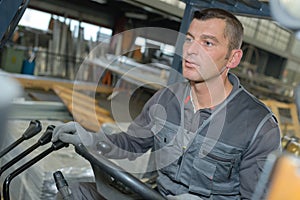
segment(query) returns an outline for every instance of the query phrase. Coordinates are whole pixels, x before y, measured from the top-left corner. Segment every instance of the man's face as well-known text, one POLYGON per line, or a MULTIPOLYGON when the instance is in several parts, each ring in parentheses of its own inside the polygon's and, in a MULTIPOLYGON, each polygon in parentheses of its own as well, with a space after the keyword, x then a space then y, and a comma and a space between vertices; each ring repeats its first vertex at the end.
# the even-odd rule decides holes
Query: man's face
POLYGON ((183 48, 183 76, 187 79, 191 81, 202 82, 219 76, 219 74, 223 72, 228 61, 228 38, 225 38, 224 29, 225 31, 225 21, 221 19, 209 19, 204 21, 193 19, 188 30, 183 48))

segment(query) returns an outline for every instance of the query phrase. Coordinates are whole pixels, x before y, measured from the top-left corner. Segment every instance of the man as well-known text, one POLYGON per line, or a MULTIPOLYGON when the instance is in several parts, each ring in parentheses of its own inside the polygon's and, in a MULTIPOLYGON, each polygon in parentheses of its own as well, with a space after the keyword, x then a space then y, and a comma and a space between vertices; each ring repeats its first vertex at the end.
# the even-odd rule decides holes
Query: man
POLYGON ((152 147, 155 155, 158 173, 157 188, 162 195, 169 197, 204 199, 250 199, 257 183, 267 156, 270 152, 280 149, 280 132, 275 118, 269 110, 258 100, 250 94, 241 86, 237 77, 229 72, 230 69, 237 67, 243 54, 241 48, 243 29, 242 25, 235 16, 221 9, 207 9, 193 13, 195 14, 188 30, 183 48, 183 56, 182 69, 183 75, 189 82, 177 83, 159 91, 146 103, 141 113, 129 127, 127 132, 109 135, 87 133, 77 124, 72 122, 55 129, 53 140, 60 139, 75 145, 82 143, 87 146, 93 146, 98 140, 104 140, 113 145, 113 150, 106 155, 111 158, 125 158, 134 159, 152 147))

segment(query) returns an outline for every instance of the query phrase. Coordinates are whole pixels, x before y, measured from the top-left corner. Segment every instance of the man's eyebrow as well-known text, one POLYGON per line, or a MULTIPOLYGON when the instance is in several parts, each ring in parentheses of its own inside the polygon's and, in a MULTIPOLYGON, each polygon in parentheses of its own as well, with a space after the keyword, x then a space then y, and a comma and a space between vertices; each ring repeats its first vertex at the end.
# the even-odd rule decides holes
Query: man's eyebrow
POLYGON ((186 36, 189 36, 193 38, 194 40, 194 36, 189 32, 188 33, 187 31, 186 36))
POLYGON ((218 39, 214 36, 210 35, 201 35, 200 38, 203 39, 210 39, 217 43, 220 43, 218 39))
MULTIPOLYGON (((204 39, 210 39, 214 41, 216 43, 221 43, 219 41, 215 36, 203 34, 204 35, 199 36, 201 37, 199 38, 203 40, 204 39)), ((195 39, 194 35, 192 33, 188 32, 187 31, 186 36, 189 36, 193 38, 194 39, 195 39)))

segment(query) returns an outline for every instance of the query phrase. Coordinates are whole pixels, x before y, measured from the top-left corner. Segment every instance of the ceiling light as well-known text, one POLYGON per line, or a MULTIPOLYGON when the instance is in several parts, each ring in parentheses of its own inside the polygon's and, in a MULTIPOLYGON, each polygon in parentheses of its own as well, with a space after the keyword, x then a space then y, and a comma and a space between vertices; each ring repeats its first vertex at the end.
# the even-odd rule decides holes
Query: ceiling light
POLYGON ((137 13, 131 12, 126 12, 125 15, 126 17, 131 18, 143 20, 147 20, 148 18, 148 16, 144 14, 137 13))
POLYGON ((90 0, 101 4, 106 4, 107 2, 107 0, 90 0))

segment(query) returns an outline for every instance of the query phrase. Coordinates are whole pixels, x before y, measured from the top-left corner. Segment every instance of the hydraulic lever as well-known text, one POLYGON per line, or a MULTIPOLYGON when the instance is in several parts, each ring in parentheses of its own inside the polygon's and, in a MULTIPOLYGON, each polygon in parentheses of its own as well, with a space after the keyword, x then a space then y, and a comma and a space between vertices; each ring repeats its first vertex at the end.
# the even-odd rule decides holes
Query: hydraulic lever
POLYGON ((24 141, 31 138, 37 134, 42 130, 42 126, 39 120, 32 120, 29 125, 29 126, 25 131, 20 138, 0 152, 0 158, 2 157, 17 146, 18 145, 24 141))
POLYGON ((26 156, 34 150, 41 146, 42 146, 50 142, 52 138, 52 134, 55 127, 54 125, 49 125, 44 133, 35 144, 30 147, 7 163, 0 168, 0 178, 2 174, 2 173, 17 162, 26 156))
POLYGON ((69 188, 68 184, 63 175, 61 171, 57 171, 53 173, 54 181, 55 179, 56 186, 61 195, 63 199, 64 200, 74 200, 71 190, 69 188))
POLYGON ((6 177, 6 178, 3 184, 3 196, 4 200, 10 200, 9 189, 10 181, 11 183, 12 179, 34 164, 36 163, 48 155, 52 152, 68 146, 69 144, 64 143, 61 141, 56 141, 47 149, 29 161, 23 165, 18 168, 6 177))

